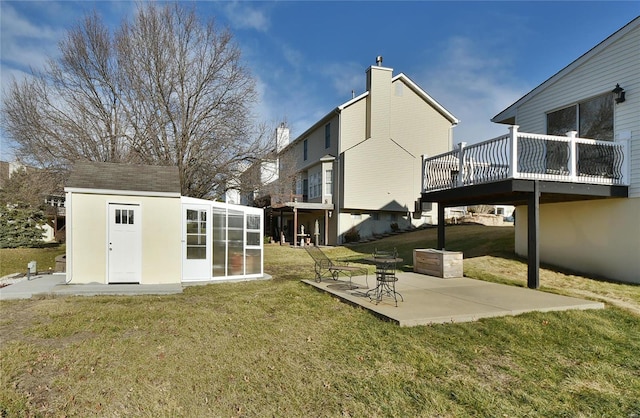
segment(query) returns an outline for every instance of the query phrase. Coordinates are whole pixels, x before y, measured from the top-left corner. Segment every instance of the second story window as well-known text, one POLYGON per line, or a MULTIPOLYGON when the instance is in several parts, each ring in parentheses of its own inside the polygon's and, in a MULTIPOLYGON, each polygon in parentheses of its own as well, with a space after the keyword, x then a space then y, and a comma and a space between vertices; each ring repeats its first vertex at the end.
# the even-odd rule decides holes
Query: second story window
POLYGON ((331 133, 330 135, 331 128, 330 123, 325 125, 325 149, 330 147, 331 145, 331 133))
POLYGON ((332 177, 332 169, 327 169, 329 170, 325 170, 325 194, 328 195, 332 195, 332 182, 333 184, 332 177))
POLYGON ((322 181, 320 172, 311 175, 309 179, 309 193, 308 195, 309 199, 313 199, 321 197, 321 181, 322 181))
POLYGON ((303 142, 303 159, 305 162, 308 158, 308 142, 306 138, 303 142))

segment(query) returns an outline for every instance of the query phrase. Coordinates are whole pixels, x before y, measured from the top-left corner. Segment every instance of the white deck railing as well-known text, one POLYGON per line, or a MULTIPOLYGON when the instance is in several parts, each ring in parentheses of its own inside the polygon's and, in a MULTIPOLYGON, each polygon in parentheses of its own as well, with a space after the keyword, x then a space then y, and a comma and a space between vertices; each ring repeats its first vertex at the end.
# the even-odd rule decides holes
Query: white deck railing
POLYGON ((423 192, 433 191, 510 179, 522 179, 556 181, 592 184, 621 185, 629 185, 628 163, 629 149, 629 140, 617 142, 578 138, 576 131, 569 132, 566 137, 518 132, 518 126, 511 126, 508 134, 483 142, 467 146, 463 145, 449 152, 428 158, 423 155, 423 192))

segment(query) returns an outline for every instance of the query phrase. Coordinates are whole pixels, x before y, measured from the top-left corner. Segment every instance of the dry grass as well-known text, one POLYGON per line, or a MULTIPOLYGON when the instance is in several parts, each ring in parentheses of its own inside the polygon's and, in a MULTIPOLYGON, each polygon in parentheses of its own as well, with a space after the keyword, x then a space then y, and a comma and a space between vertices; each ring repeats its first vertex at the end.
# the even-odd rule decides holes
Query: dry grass
MULTIPOLYGON (((79 297, 2 302, 0 326, 1 343, 0 416, 475 416, 639 416, 640 404, 639 316, 631 311, 610 306, 603 310, 528 314, 469 323, 403 328, 381 321, 361 308, 350 306, 301 284, 299 279, 312 277, 311 261, 303 251, 287 247, 266 246, 266 270, 275 277, 270 281, 188 287, 182 295, 127 297, 79 297)), ((519 282, 523 263, 512 259, 501 261, 498 242, 504 239, 505 229, 481 228, 488 253, 471 256, 466 263, 472 274, 479 271, 490 279, 519 282)), ((637 305, 639 287, 592 281, 544 269, 542 283, 547 287, 552 281, 547 274, 557 275, 556 291, 570 291, 563 284, 610 297, 625 298, 637 305)), ((435 231, 419 231, 376 243, 407 251, 411 245, 427 247, 435 231)), ((475 226, 447 231, 453 249, 467 245, 465 234, 480 242, 475 226)), ((331 256, 360 257, 372 248, 368 246, 328 249, 331 256)))

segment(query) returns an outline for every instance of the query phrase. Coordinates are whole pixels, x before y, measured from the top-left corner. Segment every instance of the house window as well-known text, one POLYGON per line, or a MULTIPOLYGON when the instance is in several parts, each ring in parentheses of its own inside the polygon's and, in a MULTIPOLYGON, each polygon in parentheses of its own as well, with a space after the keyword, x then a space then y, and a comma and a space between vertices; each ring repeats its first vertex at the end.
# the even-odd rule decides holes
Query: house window
POLYGON ((308 158, 308 141, 306 138, 303 142, 303 159, 305 162, 308 158))
POLYGON ((329 123, 325 125, 325 149, 330 147, 331 145, 331 136, 330 132, 331 130, 330 123, 329 123))
POLYGON ((547 114, 547 134, 552 135, 564 136, 568 131, 578 131, 578 137, 612 141, 614 136, 613 127, 613 99, 610 92, 579 103, 547 114))
POLYGON ((327 169, 329 170, 325 170, 325 194, 328 195, 332 195, 332 186, 333 182, 332 175, 332 169, 327 169))
POLYGON ((316 198, 321 197, 321 188, 322 182, 321 173, 319 172, 311 175, 309 179, 309 199, 313 199, 316 198))
MULTIPOLYGON (((547 114, 547 134, 552 135, 563 136, 570 131, 578 131, 578 137, 612 141, 614 137, 613 108, 613 99, 611 93, 608 93, 547 114)), ((578 164, 578 169, 581 173, 588 174, 594 169, 601 175, 602 167, 606 167, 605 172, 609 174, 614 158, 613 154, 605 155, 600 155, 601 150, 593 146, 578 144, 579 159, 578 164)), ((561 174, 568 174, 569 147, 567 143, 558 142, 546 144, 546 172, 561 174)))
POLYGON ((296 195, 302 195, 303 193, 303 180, 301 179, 297 179, 296 181, 296 185, 295 189, 296 191, 296 195))

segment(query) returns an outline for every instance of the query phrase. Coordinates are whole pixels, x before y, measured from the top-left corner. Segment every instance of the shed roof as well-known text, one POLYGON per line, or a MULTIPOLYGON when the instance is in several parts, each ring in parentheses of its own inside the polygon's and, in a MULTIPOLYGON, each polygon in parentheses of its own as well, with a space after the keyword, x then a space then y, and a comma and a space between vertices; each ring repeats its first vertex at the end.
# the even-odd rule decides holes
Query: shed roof
POLYGON ((80 161, 75 163, 70 177, 67 182, 66 187, 70 188, 85 189, 114 190, 146 192, 181 193, 180 178, 178 168, 174 166, 158 166, 80 161))

